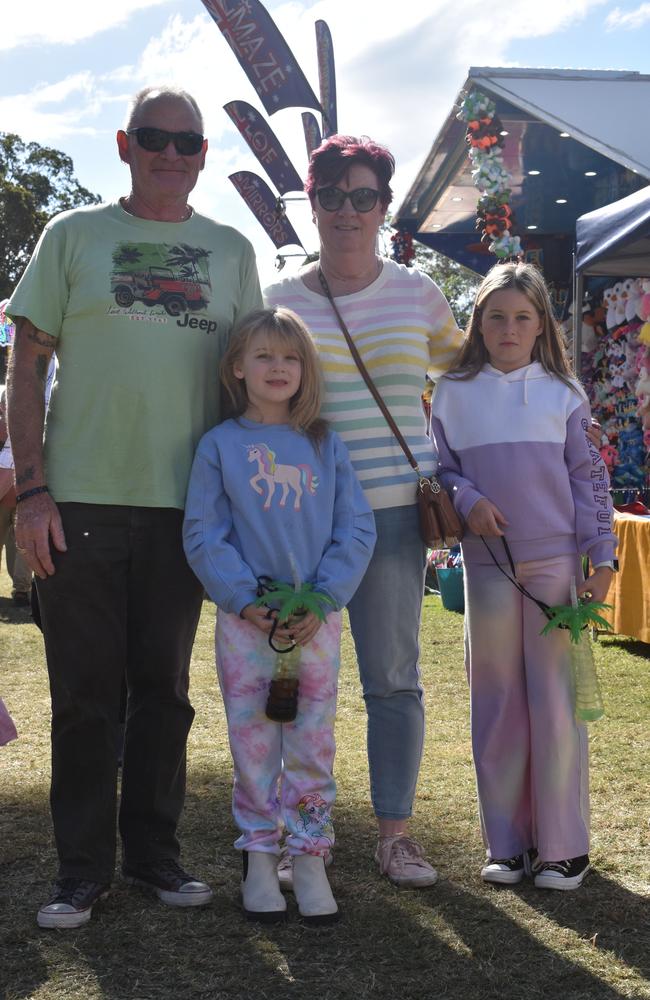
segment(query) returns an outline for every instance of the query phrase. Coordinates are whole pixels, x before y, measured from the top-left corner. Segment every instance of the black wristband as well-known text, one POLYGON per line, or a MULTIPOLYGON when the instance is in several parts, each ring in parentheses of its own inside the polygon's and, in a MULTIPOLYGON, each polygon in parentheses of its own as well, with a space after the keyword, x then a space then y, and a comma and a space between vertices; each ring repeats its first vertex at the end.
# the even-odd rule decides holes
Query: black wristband
POLYGON ((43 493, 48 493, 49 489, 47 485, 41 485, 22 492, 16 496, 15 503, 17 504, 33 496, 43 493))

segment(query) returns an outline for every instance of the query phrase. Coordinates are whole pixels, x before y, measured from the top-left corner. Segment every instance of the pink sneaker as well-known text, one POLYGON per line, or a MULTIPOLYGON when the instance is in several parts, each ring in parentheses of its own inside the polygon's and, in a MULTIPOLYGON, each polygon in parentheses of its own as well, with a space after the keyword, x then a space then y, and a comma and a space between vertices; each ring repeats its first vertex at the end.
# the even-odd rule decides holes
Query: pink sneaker
POLYGON ((405 835, 379 837, 374 859, 379 865, 380 873, 387 876, 394 885, 401 888, 422 888, 434 885, 438 878, 438 873, 424 857, 421 845, 414 839, 405 835))

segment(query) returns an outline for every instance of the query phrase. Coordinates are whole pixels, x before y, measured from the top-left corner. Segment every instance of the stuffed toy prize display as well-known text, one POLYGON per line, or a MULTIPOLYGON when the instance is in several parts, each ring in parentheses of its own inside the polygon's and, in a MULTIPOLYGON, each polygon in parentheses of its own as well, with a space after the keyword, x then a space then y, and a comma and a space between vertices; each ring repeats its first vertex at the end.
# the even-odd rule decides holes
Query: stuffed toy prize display
POLYGON ((601 454, 609 470, 613 488, 646 489, 650 483, 650 278, 625 278, 603 289, 600 302, 588 298, 583 306, 581 377, 589 397, 594 415, 600 422, 607 440, 601 449, 601 454))

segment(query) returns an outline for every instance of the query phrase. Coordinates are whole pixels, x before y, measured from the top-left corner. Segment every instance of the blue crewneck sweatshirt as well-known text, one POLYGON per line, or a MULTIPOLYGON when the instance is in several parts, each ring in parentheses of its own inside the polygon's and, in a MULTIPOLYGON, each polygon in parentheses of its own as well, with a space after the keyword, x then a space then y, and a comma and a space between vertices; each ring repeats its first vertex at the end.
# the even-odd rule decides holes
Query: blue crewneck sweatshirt
POLYGON ((256 599, 257 579, 263 576, 292 583, 292 559, 302 579, 329 596, 337 609, 343 607, 354 594, 372 555, 376 536, 373 516, 350 462, 347 450, 337 434, 329 430, 317 448, 307 436, 286 425, 260 424, 241 417, 223 422, 204 435, 199 444, 190 476, 183 533, 185 551, 190 565, 215 603, 224 610, 236 614, 256 599))

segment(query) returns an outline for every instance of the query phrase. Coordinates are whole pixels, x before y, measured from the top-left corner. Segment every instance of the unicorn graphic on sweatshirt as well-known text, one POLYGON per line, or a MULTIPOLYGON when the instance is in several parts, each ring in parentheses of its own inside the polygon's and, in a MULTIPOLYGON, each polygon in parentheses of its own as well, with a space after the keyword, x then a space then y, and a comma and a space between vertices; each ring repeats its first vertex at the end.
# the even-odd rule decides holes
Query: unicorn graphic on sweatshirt
POLYGON ((282 486, 282 494, 280 500, 280 507, 286 506, 290 487, 295 492, 293 510, 300 510, 302 496, 305 488, 311 495, 315 494, 319 479, 313 473, 310 465, 302 464, 297 466, 277 463, 275 453, 264 443, 255 443, 247 446, 248 462, 257 462, 257 472, 250 480, 250 484, 257 494, 264 495, 262 480, 267 484, 268 493, 262 509, 266 510, 270 509, 272 499, 277 485, 282 486))

